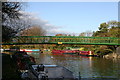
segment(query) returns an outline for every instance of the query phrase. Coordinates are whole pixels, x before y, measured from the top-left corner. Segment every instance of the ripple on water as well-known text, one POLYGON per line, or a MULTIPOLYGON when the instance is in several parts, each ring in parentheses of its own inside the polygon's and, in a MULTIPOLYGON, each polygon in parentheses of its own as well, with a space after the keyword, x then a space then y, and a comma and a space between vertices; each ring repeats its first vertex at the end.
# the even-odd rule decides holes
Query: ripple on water
POLYGON ((32 56, 37 57, 36 60, 38 64, 44 63, 45 64, 54 64, 65 67, 70 70, 74 73, 74 75, 78 76, 79 75, 79 71, 80 73, 82 78, 94 78, 98 77, 105 78, 103 77, 110 78, 120 78, 120 60, 115 60, 107 59, 92 57, 94 58, 88 57, 75 56, 71 55, 73 56, 69 55, 59 55, 43 54, 32 54, 32 56))

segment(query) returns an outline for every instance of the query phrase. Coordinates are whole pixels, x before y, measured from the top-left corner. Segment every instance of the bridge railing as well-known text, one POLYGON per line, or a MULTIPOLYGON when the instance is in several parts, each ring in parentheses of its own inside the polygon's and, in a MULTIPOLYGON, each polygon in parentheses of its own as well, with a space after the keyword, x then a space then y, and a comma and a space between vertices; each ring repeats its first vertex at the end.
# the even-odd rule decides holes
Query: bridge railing
POLYGON ((66 37, 60 36, 56 36, 58 37, 52 37, 51 43, 52 42, 58 42, 69 43, 73 44, 72 43, 80 44, 84 43, 85 44, 119 44, 120 38, 116 38, 106 37, 86 37, 72 36, 64 36, 66 37))
POLYGON ((120 38, 106 37, 87 37, 73 36, 18 36, 13 38, 13 42, 11 43, 16 44, 29 44, 34 43, 39 44, 43 44, 47 43, 45 44, 49 43, 52 44, 50 43, 57 44, 59 42, 61 42, 63 44, 99 44, 114 45, 120 45, 120 38))

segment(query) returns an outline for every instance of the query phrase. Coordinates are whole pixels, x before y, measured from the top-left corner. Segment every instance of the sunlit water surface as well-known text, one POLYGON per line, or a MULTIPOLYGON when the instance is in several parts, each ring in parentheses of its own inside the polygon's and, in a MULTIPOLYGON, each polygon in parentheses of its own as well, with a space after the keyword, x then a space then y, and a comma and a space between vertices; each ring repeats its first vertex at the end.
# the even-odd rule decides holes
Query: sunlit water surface
POLYGON ((72 71, 75 76, 78 76, 80 71, 81 78, 82 77, 83 78, 99 78, 97 77, 102 78, 119 78, 120 80, 120 59, 108 59, 96 57, 87 57, 72 55, 67 54, 65 55, 54 55, 50 53, 46 53, 32 52, 34 53, 30 53, 28 54, 34 57, 35 57, 37 64, 53 64, 65 67, 71 71, 72 71))

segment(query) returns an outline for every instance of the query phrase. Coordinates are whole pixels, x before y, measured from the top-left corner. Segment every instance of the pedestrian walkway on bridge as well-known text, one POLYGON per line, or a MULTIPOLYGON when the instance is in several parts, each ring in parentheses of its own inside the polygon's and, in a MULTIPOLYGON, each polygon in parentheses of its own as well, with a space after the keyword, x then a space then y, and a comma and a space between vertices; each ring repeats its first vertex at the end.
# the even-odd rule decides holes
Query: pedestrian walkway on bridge
POLYGON ((22 44, 75 44, 90 45, 120 45, 120 38, 110 37, 88 37, 74 36, 16 36, 18 37, 14 37, 12 42, 8 43, 3 43, 3 45, 16 45, 19 44, 17 45, 22 44))

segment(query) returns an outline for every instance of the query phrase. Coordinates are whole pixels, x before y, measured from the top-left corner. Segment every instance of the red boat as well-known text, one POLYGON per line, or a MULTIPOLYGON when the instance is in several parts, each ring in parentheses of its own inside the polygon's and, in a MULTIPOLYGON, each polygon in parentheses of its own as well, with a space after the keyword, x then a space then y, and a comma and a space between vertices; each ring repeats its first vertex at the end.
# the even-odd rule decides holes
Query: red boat
POLYGON ((76 50, 52 50, 52 53, 55 54, 76 54, 76 50))
POLYGON ((63 54, 63 51, 61 50, 52 50, 52 53, 55 54, 63 54))
POLYGON ((63 50, 63 54, 76 54, 77 51, 75 50, 63 50))
POLYGON ((92 51, 79 51, 79 55, 88 56, 93 56, 94 55, 92 51))
POLYGON ((93 52, 91 51, 85 51, 73 50, 52 50, 52 53, 55 54, 73 54, 86 56, 94 56, 93 52))

